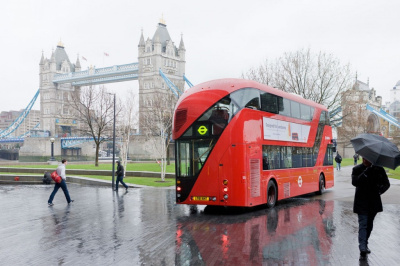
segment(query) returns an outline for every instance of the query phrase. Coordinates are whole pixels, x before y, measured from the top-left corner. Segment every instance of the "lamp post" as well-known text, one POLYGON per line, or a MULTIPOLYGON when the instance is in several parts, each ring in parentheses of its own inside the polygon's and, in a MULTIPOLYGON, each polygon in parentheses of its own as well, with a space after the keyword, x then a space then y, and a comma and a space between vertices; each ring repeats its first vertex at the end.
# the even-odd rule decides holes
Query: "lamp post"
POLYGON ((116 119, 116 93, 112 94, 114 95, 113 118, 113 147, 112 152, 113 150, 112 168, 112 189, 114 190, 115 171, 115 137, 116 119))
POLYGON ((54 138, 50 138, 51 146, 51 156, 50 161, 55 161, 54 154, 54 144, 55 140, 54 138))

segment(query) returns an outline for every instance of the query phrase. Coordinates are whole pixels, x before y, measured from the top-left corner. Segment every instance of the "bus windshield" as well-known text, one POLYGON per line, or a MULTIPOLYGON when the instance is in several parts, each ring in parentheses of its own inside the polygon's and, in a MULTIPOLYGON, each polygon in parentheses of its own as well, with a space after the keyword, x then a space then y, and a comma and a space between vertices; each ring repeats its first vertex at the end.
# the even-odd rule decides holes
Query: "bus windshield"
POLYGON ((217 140, 231 119, 238 110, 238 105, 233 101, 229 95, 223 98, 210 108, 197 120, 193 123, 176 143, 177 159, 177 175, 183 177, 195 177, 200 171, 208 157, 217 140))

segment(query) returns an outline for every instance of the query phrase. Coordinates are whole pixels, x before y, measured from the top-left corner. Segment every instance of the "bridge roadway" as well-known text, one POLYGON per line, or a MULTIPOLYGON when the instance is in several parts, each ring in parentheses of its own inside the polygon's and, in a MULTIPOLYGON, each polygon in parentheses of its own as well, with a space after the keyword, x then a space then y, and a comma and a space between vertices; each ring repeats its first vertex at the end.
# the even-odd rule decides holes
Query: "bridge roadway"
MULTIPOLYGON (((128 192, 114 193, 109 187, 69 183, 69 191, 74 202, 68 206, 61 190, 56 196, 53 207, 48 207, 46 202, 54 186, 42 185, 0 185, 0 260, 2 265, 358 265, 357 218, 352 212, 352 206, 354 189, 350 182, 351 167, 345 167, 336 173, 336 186, 321 196, 310 195, 282 201, 273 209, 260 208, 247 212, 199 207, 197 212, 192 212, 188 206, 175 205, 174 188, 130 188, 128 192)), ((369 246, 372 251, 364 265, 399 265, 400 255, 398 249, 400 242, 400 181, 391 179, 392 188, 383 196, 384 212, 377 215, 369 246)))

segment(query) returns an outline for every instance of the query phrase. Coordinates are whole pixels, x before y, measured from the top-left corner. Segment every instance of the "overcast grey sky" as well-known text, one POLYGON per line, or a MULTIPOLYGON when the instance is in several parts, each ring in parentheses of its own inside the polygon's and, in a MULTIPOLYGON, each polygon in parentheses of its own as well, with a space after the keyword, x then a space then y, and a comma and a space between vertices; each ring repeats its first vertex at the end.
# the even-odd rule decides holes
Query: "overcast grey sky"
MULTIPOLYGON (((142 28, 145 39, 152 38, 162 14, 166 22, 168 30, 173 41, 178 46, 182 33, 186 49, 186 75, 193 84, 219 78, 238 77, 250 68, 259 65, 267 58, 275 59, 285 53, 309 47, 313 52, 323 51, 331 53, 343 63, 350 63, 352 70, 357 71, 359 79, 366 82, 369 77, 370 86, 375 88, 385 101, 389 100, 389 92, 400 79, 400 25, 399 20, 400 1, 344 0, 261 0, 236 1, 226 0, 181 1, 85 0, 70 0, 66 1, 52 0, 18 0, 3 2, 0 11, 1 90, 0 111, 18 110, 26 107, 39 87, 39 62, 43 51, 45 57, 50 58, 52 52, 61 38, 71 62, 75 63, 78 55, 86 57, 88 61, 80 60, 84 70, 91 65, 100 67, 137 62, 137 48, 142 28), (104 57, 104 52, 108 53, 110 57, 104 57)), ((138 89, 137 81, 106 85, 109 89, 123 93, 130 89, 138 89)), ((39 109, 39 104, 35 104, 35 109, 39 109)))

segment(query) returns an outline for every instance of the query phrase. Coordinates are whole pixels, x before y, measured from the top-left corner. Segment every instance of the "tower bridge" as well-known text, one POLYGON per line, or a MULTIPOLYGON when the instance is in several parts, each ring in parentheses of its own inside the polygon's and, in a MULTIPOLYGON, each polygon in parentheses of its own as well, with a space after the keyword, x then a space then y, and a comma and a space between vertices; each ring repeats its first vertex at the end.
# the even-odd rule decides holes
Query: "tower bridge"
POLYGON ((70 138, 79 137, 80 123, 73 119, 66 119, 64 114, 72 114, 66 101, 73 92, 80 90, 82 86, 87 86, 137 80, 139 84, 139 118, 151 101, 155 94, 169 90, 177 96, 184 91, 185 81, 192 87, 192 83, 184 76, 186 61, 185 55, 186 51, 182 35, 178 47, 169 35, 165 21, 161 20, 152 38, 145 38, 142 30, 138 45, 138 58, 137 62, 130 63, 100 68, 90 67, 86 70, 82 70, 79 55, 74 63, 71 62, 63 43, 59 42, 56 49, 52 51, 50 58, 46 58, 43 52, 39 64, 39 89, 34 98, 21 116, 6 130, 0 130, 0 139, 6 143, 8 138, 13 142, 20 142, 28 133, 19 137, 12 134, 29 112, 38 97, 40 101, 40 124, 35 127, 36 136, 49 137, 64 138, 63 144, 67 143, 71 145, 61 145, 66 149, 72 145, 70 138))
POLYGON ((64 73, 65 74, 55 74, 53 78, 53 83, 58 84, 62 84, 69 83, 73 86, 86 86, 91 85, 111 83, 127 81, 133 80, 137 80, 139 76, 139 63, 130 63, 132 64, 116 65, 109 67, 101 68, 97 68, 92 67, 85 71, 64 73))
POLYGON ((48 132, 47 136, 74 136, 74 128, 81 126, 73 120, 64 119, 63 114, 71 113, 66 104, 66 100, 72 92, 79 90, 83 86, 87 86, 135 80, 139 80, 139 114, 155 93, 170 88, 172 92, 178 96, 184 89, 185 80, 191 87, 192 85, 184 75, 185 69, 185 54, 186 50, 181 36, 179 47, 176 47, 168 32, 165 22, 161 20, 153 37, 145 39, 142 30, 138 47, 138 62, 117 65, 101 68, 90 67, 86 70, 82 70, 79 56, 73 65, 70 60, 63 43, 59 42, 55 51, 53 50, 50 58, 45 58, 43 51, 39 66, 39 89, 28 106, 17 120, 6 130, 0 130, 0 138, 19 137, 12 134, 28 114, 40 93, 40 125, 37 131, 48 132))

